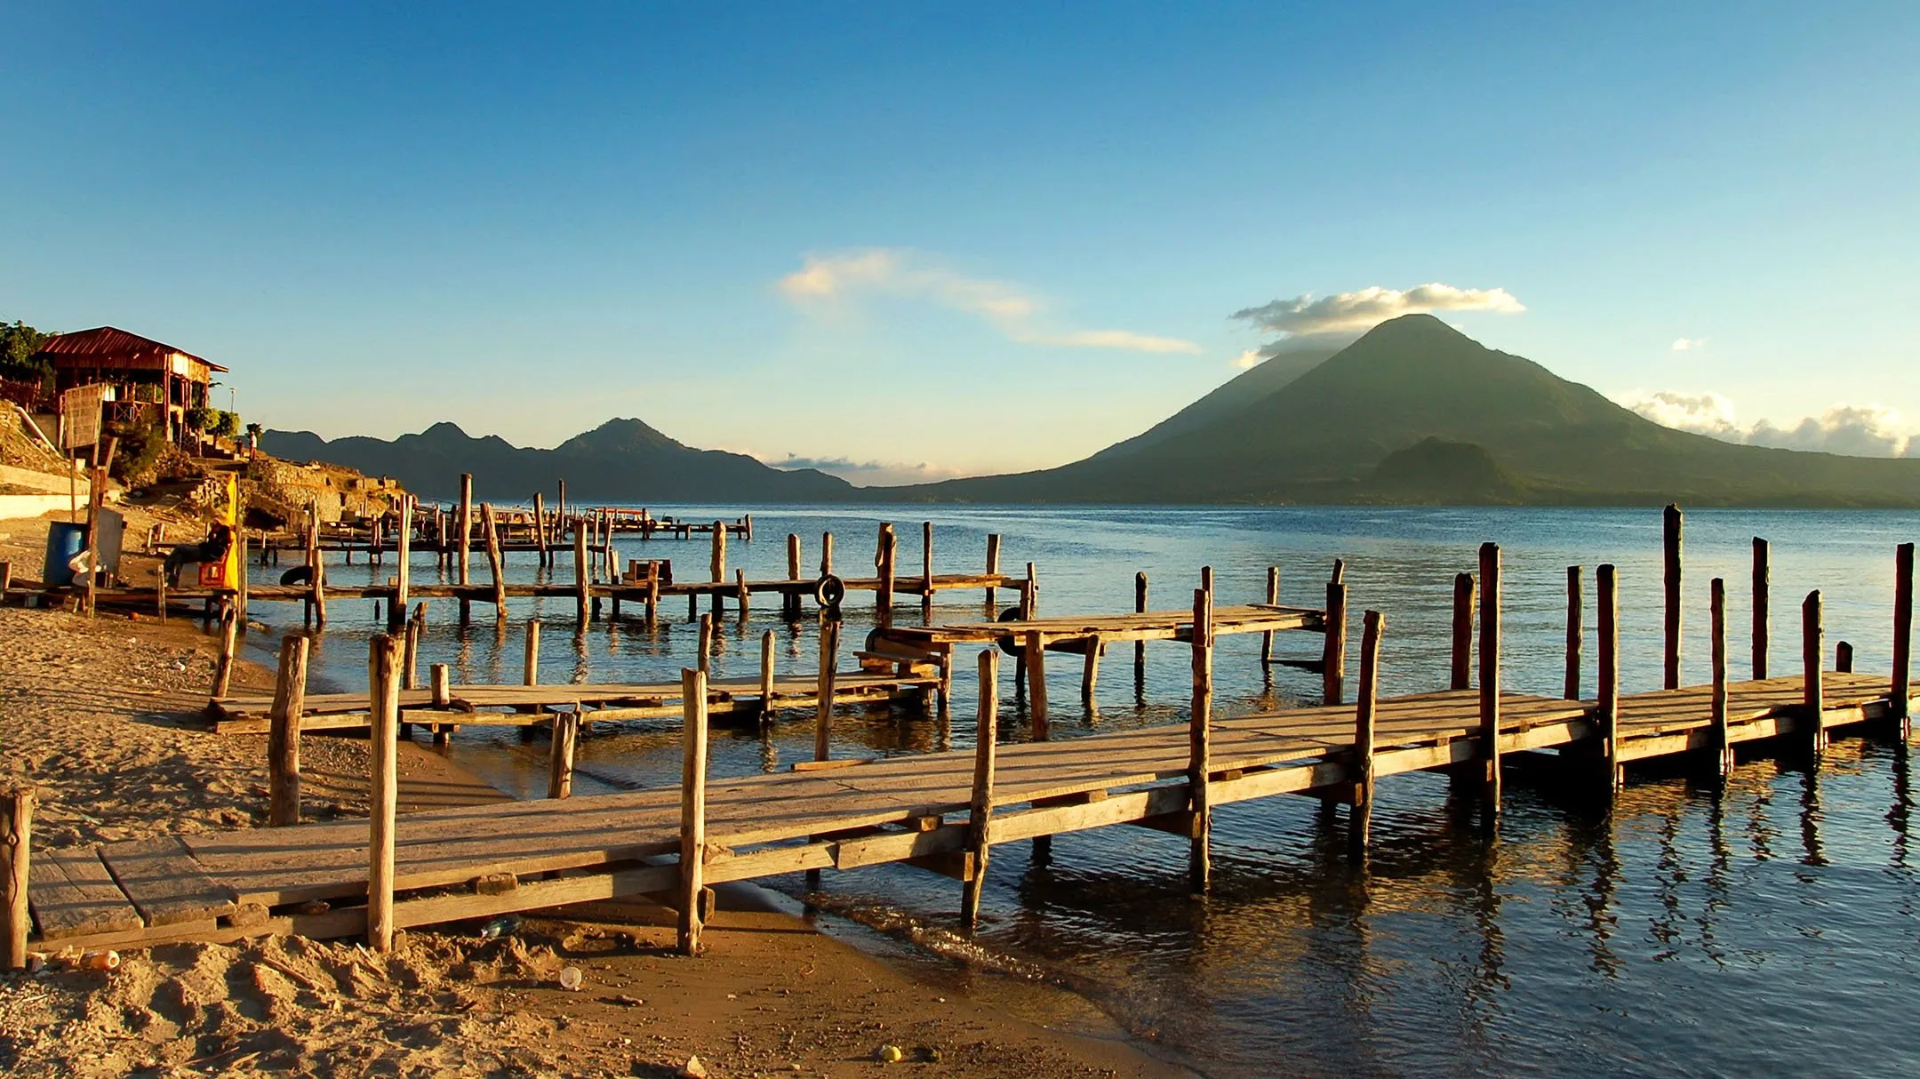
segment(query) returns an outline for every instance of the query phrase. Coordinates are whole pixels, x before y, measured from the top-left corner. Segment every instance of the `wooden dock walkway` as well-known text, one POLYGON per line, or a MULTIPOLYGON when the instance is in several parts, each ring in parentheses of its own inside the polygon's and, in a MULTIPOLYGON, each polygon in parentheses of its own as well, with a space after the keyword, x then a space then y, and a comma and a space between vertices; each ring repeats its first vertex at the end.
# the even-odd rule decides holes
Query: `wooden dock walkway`
MULTIPOLYGON (((990 845, 1124 823, 1195 835, 1189 728, 1177 725, 999 747, 992 756, 989 813, 975 814, 979 752, 954 752, 856 762, 838 768, 705 780, 701 886, 793 872, 907 862, 969 880, 990 845)), ((199 835, 33 854, 30 895, 40 943, 93 948, 292 932, 315 936, 355 935, 367 930, 368 822, 343 821, 199 835), (322 913, 299 913, 290 908, 316 900, 339 905, 322 913)), ((639 792, 415 813, 395 821, 392 927, 406 927, 624 895, 685 892, 678 855, 687 826, 678 786, 639 792)), ((1351 800, 1357 777, 1354 707, 1324 706, 1262 713, 1213 724, 1206 806, 1289 793, 1351 800)), ((1469 765, 1482 757, 1480 693, 1459 689, 1381 700, 1376 708, 1371 777, 1469 765)), ((1699 748, 1714 722, 1708 695, 1697 687, 1622 697, 1619 758, 1633 760, 1699 748)), ((1558 749, 1566 756, 1600 740, 1594 704, 1505 692, 1500 697, 1502 751, 1558 749)), ((1737 743, 1807 730, 1802 679, 1790 677, 1730 685, 1730 740, 1737 743)), ((1890 715, 1886 678, 1829 672, 1823 679, 1826 730, 1890 715)))

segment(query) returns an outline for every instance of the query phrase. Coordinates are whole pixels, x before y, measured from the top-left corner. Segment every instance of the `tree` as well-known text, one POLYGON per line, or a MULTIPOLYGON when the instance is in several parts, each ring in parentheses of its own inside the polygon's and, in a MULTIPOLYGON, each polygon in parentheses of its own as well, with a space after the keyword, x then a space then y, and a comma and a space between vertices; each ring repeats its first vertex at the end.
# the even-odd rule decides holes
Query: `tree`
POLYGON ((51 373, 51 365, 43 358, 35 356, 53 334, 41 332, 17 320, 12 325, 0 323, 0 378, 24 381, 44 381, 51 373))
POLYGON ((239 429, 239 415, 233 411, 217 410, 216 417, 213 421, 210 432, 217 437, 231 437, 237 434, 239 429))
POLYGON ((188 428, 197 432, 206 432, 214 421, 216 410, 203 406, 195 406, 185 410, 184 419, 188 428))

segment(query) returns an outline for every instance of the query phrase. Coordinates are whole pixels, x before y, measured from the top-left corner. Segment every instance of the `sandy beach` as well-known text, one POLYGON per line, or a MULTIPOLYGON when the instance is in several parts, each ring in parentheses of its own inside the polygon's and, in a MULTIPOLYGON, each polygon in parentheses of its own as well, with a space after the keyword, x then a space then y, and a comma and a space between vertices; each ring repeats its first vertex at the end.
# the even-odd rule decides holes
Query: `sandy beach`
MULTIPOLYGON (((709 1075, 869 1075, 883 1046, 895 1046, 917 1072, 966 1076, 1154 1076, 1188 1074, 1143 1054, 1088 1008, 1076 1010, 1076 1034, 1050 1030, 888 966, 739 890, 724 893, 704 957, 675 956, 667 912, 643 903, 609 904, 527 920, 493 940, 469 926, 403 934, 393 954, 377 956, 351 940, 262 939, 237 945, 181 944, 125 954, 114 971, 71 970, 57 953, 37 972, 0 975, 0 1066, 17 1075, 229 1074, 276 1069, 323 1075, 677 1075, 695 1055, 709 1075), (579 988, 563 988, 562 971, 579 969, 579 988)), ((52 848, 265 824, 267 790, 262 739, 211 734, 201 721, 216 645, 192 623, 0 608, 0 781, 35 788, 35 847, 52 848)), ((303 741, 303 812, 310 820, 364 815, 365 743, 355 738, 310 736, 303 741)), ((401 811, 505 797, 418 743, 401 745, 401 811)), ((3 548, 18 563, 31 556, 44 522, 9 521, 3 548)), ((270 671, 242 662, 235 684, 270 688, 270 671)))

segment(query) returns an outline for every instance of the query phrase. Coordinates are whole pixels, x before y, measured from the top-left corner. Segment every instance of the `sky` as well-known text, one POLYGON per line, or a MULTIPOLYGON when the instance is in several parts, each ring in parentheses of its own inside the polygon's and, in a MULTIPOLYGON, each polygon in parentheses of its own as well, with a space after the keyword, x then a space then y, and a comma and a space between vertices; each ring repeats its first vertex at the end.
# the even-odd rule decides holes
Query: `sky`
POLYGON ((638 416, 677 439, 878 482, 1051 467, 1141 431, 1277 349, 1421 309, 1666 422, 1732 439, 1896 455, 1920 429, 1920 362, 1911 332, 1920 284, 1920 4, 701 4, 523 5, 21 4, 0 0, 9 45, 0 84, 0 317, 58 331, 116 324, 233 368, 217 399, 267 427, 389 437, 443 421, 545 447, 615 416, 638 416))

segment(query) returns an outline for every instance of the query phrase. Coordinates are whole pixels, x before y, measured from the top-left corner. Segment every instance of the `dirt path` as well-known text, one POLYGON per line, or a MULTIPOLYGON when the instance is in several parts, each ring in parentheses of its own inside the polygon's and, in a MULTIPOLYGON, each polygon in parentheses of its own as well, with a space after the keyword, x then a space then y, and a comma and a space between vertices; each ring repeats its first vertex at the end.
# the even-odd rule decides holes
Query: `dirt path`
MULTIPOLYGON (((36 974, 0 974, 0 1071, 27 1076, 207 1075, 282 1070, 319 1075, 676 1075, 696 1053, 711 1075, 874 1075, 880 1046, 898 1046, 910 1074, 966 1076, 1153 1076, 1185 1074, 1119 1041, 1060 1034, 911 979, 779 912, 741 904, 736 892, 710 925, 708 954, 696 960, 673 955, 664 911, 642 903, 595 906, 571 920, 531 919, 493 940, 471 925, 403 935, 395 953, 376 957, 354 942, 267 939, 236 946, 178 945, 127 955, 113 972, 68 970, 58 957, 36 974), (559 981, 564 967, 579 968, 583 984, 570 992, 559 981)), ((38 791, 35 846, 57 847, 262 824, 266 802, 263 738, 212 735, 196 719, 211 680, 213 642, 188 625, 0 608, 0 783, 28 783, 38 791)), ((365 744, 352 738, 310 736, 303 741, 303 811, 315 818, 364 815, 365 744)), ((502 797, 420 744, 402 745, 402 809, 502 797)), ((267 672, 243 663, 236 682, 266 688, 267 672)))

